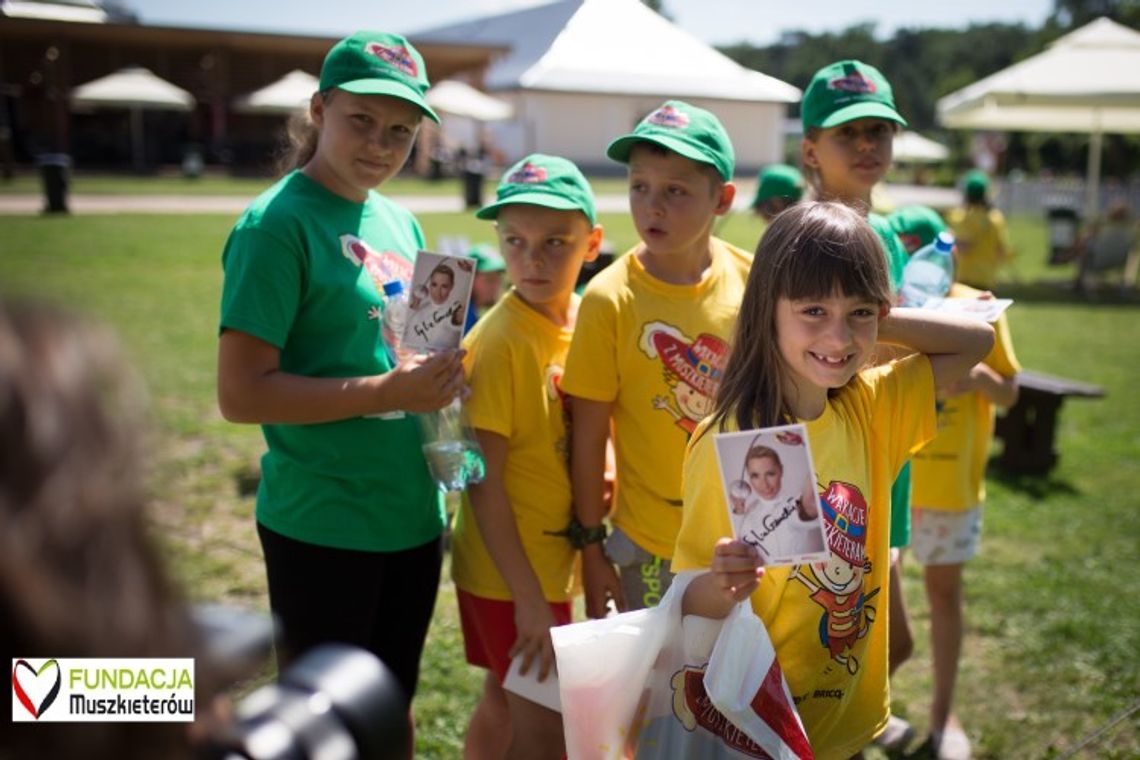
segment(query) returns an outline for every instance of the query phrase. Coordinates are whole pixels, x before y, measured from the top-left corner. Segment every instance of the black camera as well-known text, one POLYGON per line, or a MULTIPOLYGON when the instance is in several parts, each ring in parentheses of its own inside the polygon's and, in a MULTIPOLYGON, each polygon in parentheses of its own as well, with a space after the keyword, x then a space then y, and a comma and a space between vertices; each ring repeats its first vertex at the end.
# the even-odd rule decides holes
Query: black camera
MULTIPOLYGON (((396 678, 377 656, 351 645, 331 643, 312 648, 278 675, 278 681, 261 687, 237 703, 234 719, 219 731, 205 757, 232 760, 387 760, 409 756, 408 703, 396 678)), ((274 626, 268 618, 226 608, 208 607, 195 610, 195 618, 205 639, 209 659, 230 668, 242 660, 248 662, 260 655, 263 663, 272 643, 274 626)))

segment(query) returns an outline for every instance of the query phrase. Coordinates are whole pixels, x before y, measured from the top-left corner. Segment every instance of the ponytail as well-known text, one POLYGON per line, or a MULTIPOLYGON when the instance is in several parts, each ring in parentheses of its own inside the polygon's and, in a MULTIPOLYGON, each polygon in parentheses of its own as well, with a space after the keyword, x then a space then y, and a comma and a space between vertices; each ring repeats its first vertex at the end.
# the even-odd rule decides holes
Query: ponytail
MULTIPOLYGON (((277 174, 282 175, 294 170, 301 168, 311 160, 315 154, 320 134, 320 130, 311 118, 310 108, 306 107, 293 113, 288 120, 286 128, 286 141, 276 163, 277 174)), ((328 104, 333 96, 333 87, 319 93, 323 103, 328 104)))

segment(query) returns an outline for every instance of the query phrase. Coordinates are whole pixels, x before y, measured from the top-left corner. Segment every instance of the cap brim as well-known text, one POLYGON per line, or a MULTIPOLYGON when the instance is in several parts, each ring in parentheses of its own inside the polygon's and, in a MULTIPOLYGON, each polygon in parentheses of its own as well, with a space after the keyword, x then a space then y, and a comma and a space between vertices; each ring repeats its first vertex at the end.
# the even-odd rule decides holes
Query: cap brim
POLYGON ((427 117, 438 124, 440 120, 438 116, 431 108, 423 97, 413 89, 399 82, 393 80, 373 78, 354 80, 337 85, 338 88, 354 94, 363 95, 385 95, 405 100, 419 107, 427 117))
POLYGON ((612 141, 607 148, 606 153, 609 158, 620 163, 628 164, 630 154, 634 145, 639 142, 648 142, 658 145, 694 161, 711 166, 719 172, 717 168, 702 151, 683 141, 670 138, 666 136, 629 134, 612 141))
POLYGON ((579 211, 588 217, 587 211, 574 202, 561 197, 545 193, 531 192, 533 193, 519 193, 487 205, 475 212, 475 216, 480 219, 495 219, 502 208, 511 205, 534 205, 559 210, 579 211))
POLYGON ((879 118, 894 122, 904 127, 908 126, 907 122, 892 108, 881 103, 867 102, 862 102, 849 105, 830 114, 818 127, 826 129, 859 119, 866 118, 879 118))

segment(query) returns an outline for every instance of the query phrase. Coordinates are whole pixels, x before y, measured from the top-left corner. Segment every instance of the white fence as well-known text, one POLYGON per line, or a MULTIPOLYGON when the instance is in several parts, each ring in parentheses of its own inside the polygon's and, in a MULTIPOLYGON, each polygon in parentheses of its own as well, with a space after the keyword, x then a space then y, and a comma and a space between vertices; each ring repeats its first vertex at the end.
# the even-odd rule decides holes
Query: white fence
MULTIPOLYGON (((1071 208, 1083 217, 1085 200, 1085 180, 1077 178, 1043 179, 1026 179, 1014 175, 999 181, 995 204, 1005 215, 1044 215, 1049 208, 1071 208)), ((1140 179, 1133 179, 1127 182, 1113 180, 1100 183, 1099 206, 1101 214, 1114 202, 1124 201, 1136 215, 1140 210, 1140 179)))

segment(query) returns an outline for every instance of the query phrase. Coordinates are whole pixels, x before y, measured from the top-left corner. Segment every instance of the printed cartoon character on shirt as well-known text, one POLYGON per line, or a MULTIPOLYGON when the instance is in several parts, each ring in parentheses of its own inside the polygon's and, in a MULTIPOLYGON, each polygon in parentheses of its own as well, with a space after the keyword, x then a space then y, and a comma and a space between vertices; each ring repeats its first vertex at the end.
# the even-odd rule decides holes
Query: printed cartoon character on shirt
MULTIPOLYGON (((413 263, 398 252, 392 251, 377 252, 364 241, 352 234, 340 235, 341 250, 346 259, 359 268, 363 268, 369 275, 376 294, 383 294, 383 284, 398 279, 406 284, 411 280, 413 272, 413 263)), ((379 307, 373 306, 367 312, 368 319, 380 320, 382 311, 379 307)))
POLYGON ((544 387, 548 400, 557 401, 561 410, 564 427, 564 435, 556 442, 555 447, 558 454, 564 458, 568 467, 571 447, 571 410, 568 397, 561 389, 560 385, 563 374, 563 366, 556 364, 549 364, 544 371, 544 387))
POLYGON ((723 374, 728 352, 728 343, 713 335, 702 333, 692 342, 677 328, 662 322, 652 322, 644 325, 639 346, 650 359, 661 359, 665 382, 670 388, 672 399, 662 395, 655 396, 652 402, 654 408, 668 413, 685 432, 687 437, 692 435, 697 425, 712 411, 717 387, 723 374))
POLYGON ((832 658, 854 675, 860 664, 853 653, 856 643, 867 634, 875 617, 875 608, 867 604, 878 592, 877 588, 866 595, 863 591, 863 577, 871 568, 865 550, 868 507, 858 488, 850 484, 832 481, 820 498, 820 510, 824 518, 830 558, 825 562, 795 566, 791 576, 805 585, 811 593, 811 599, 824 609, 819 628, 821 644, 829 650, 832 658))

